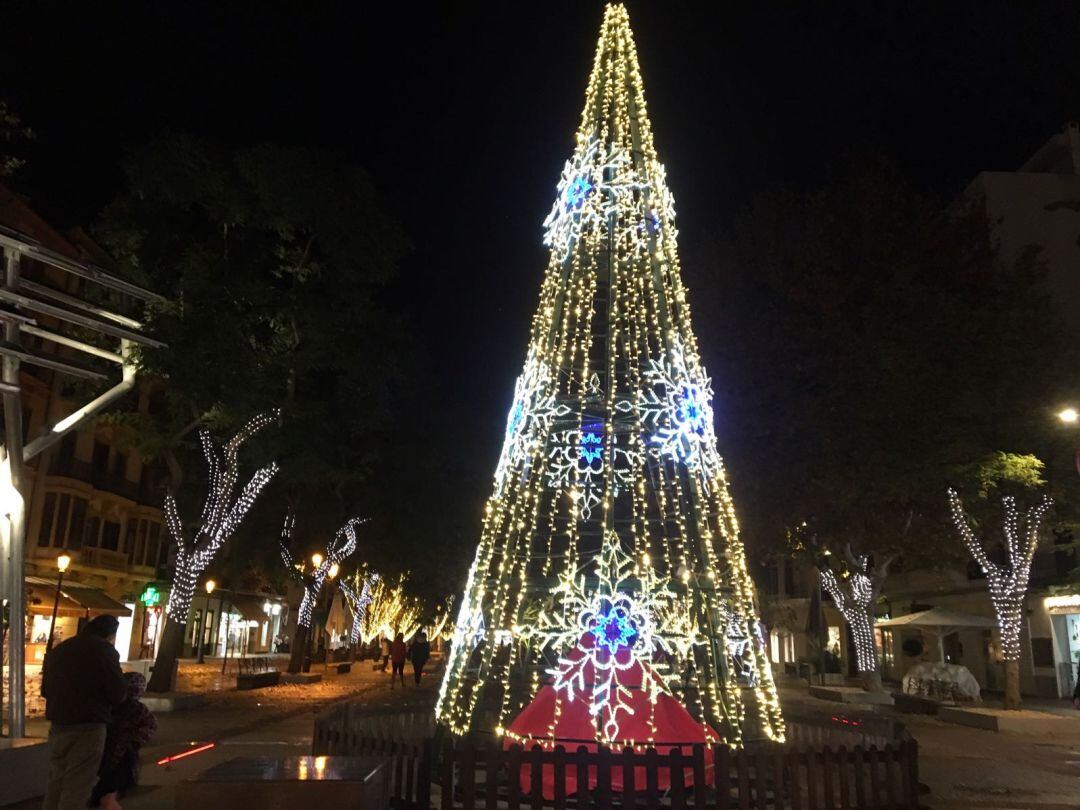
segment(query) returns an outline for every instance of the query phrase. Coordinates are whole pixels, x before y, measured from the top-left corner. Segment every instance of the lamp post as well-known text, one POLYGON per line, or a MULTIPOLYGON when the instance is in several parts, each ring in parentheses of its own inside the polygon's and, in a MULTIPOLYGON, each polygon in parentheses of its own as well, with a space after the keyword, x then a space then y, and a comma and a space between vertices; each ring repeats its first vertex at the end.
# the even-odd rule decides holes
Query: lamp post
POLYGON ((57 557, 58 580, 56 588, 48 638, 46 648, 46 652, 51 650, 53 642, 55 624, 58 611, 58 605, 62 587, 63 577, 71 562, 71 557, 66 554, 62 554, 57 557))
MULTIPOLYGON (((1080 412, 1076 409, 1072 407, 1065 407, 1057 413, 1057 417, 1062 424, 1071 425, 1076 425, 1080 420, 1080 412)), ((1078 449, 1075 458, 1076 468, 1079 475, 1080 473, 1080 449, 1078 449)))
POLYGON ((215 588, 217 583, 212 579, 208 579, 205 584, 205 588, 207 596, 206 605, 201 615, 199 634, 197 641, 198 647, 198 656, 197 661, 199 665, 204 663, 206 627, 209 604, 209 599, 215 588))

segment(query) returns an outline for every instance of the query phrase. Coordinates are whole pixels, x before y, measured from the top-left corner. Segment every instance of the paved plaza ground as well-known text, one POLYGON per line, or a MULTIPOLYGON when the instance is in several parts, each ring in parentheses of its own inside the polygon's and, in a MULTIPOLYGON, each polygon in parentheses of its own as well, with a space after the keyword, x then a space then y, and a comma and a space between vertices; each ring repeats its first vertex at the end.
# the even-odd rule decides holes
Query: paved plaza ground
MULTIPOLYGON (((314 715, 336 701, 355 698, 375 712, 430 706, 438 686, 438 674, 429 675, 419 688, 389 689, 389 675, 371 670, 370 662, 358 663, 348 675, 327 675, 322 683, 308 686, 286 685, 244 692, 232 690, 232 678, 221 679, 217 664, 210 662, 202 667, 186 663, 181 670, 181 688, 192 689, 196 684, 207 693, 207 704, 189 711, 160 715, 157 739, 144 750, 143 785, 122 804, 129 810, 172 810, 175 783, 211 766, 238 756, 288 756, 310 752, 314 715), (155 764, 158 759, 189 749, 192 743, 215 741, 215 748, 163 767, 155 764)), ((898 715, 920 744, 920 776, 932 791, 923 798, 925 806, 933 808, 986 808, 990 810, 1080 810, 1080 715, 1065 702, 1027 702, 1030 708, 1058 713, 1068 718, 1053 734, 997 733, 948 724, 928 716, 898 715)), ((802 715, 810 712, 827 717, 838 713, 850 718, 894 713, 892 709, 846 706, 810 698, 804 685, 786 684, 782 687, 783 704, 802 715)), ((44 721, 33 721, 29 733, 43 736, 48 732, 44 721)), ((40 802, 29 802, 7 810, 36 810, 40 802)))

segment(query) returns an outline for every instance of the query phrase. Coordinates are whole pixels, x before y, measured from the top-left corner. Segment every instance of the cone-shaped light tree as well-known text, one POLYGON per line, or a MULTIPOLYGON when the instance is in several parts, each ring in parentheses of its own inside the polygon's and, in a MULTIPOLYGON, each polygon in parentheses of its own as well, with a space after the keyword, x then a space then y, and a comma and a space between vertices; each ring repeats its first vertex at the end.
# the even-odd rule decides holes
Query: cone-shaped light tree
MULTIPOLYGON (((606 9, 575 147, 558 184, 556 201, 543 226, 550 254, 522 372, 516 383, 491 497, 486 504, 481 539, 469 574, 436 711, 439 721, 458 734, 480 729, 501 734, 551 674, 559 686, 557 660, 567 652, 551 640, 571 638, 569 632, 527 632, 534 615, 561 616, 597 637, 611 656, 665 654, 666 685, 700 721, 711 724, 726 741, 738 745, 744 733, 781 740, 783 724, 761 633, 736 516, 714 433, 711 383, 700 360, 679 265, 674 203, 655 149, 627 12, 620 4, 606 9), (602 594, 597 573, 609 555, 626 555, 632 566, 620 573, 618 598, 602 594), (642 650, 641 635, 656 639, 677 634, 679 643, 642 650), (752 722, 744 722, 743 684, 756 692, 752 722), (572 592, 580 603, 597 602, 576 615, 559 601, 572 592)), ((577 696, 596 693, 595 685, 576 682, 577 696)), ((597 721, 596 739, 616 742, 597 721)), ((573 701, 574 688, 558 691, 559 701, 573 701)))

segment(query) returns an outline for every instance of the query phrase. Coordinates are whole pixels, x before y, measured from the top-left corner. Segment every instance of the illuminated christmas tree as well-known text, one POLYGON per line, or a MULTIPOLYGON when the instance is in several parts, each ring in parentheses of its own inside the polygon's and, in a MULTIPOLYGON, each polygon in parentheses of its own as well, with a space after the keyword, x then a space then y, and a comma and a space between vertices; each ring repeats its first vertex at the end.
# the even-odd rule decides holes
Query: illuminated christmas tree
MULTIPOLYGON (((516 385, 478 549, 470 570, 436 711, 439 721, 459 735, 477 729, 517 738, 510 728, 526 706, 543 697, 556 716, 586 706, 596 741, 626 741, 620 722, 655 702, 678 700, 702 726, 735 745, 747 734, 782 740, 783 728, 734 509, 714 434, 711 383, 700 361, 679 266, 674 203, 654 147, 628 15, 622 5, 609 5, 605 15, 574 150, 564 169, 543 239, 551 251, 522 373, 516 385)), ((549 740, 559 736, 552 720, 549 740)))

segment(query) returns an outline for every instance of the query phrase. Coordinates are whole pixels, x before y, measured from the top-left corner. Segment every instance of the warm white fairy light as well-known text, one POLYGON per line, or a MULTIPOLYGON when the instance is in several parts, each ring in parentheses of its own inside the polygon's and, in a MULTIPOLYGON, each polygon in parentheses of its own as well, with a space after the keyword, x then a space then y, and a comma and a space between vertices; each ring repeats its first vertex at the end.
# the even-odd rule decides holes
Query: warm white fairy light
POLYGON ((1020 639, 1024 612, 1024 604, 1029 584, 1032 560, 1038 545, 1043 519, 1053 504, 1052 498, 1045 495, 1040 503, 1032 507, 1022 519, 1014 497, 1008 496, 1002 497, 1005 560, 999 564, 994 562, 987 553, 983 543, 973 532, 961 500, 956 491, 949 488, 948 497, 952 519, 966 548, 985 573, 998 624, 1003 660, 1018 661, 1021 655, 1020 639))
POLYGON ((278 467, 274 462, 256 471, 239 493, 235 492, 239 474, 238 453, 243 444, 264 428, 278 420, 278 412, 274 411, 254 417, 232 437, 219 452, 207 429, 199 430, 200 444, 208 466, 208 491, 203 506, 200 525, 189 540, 186 536, 173 493, 167 493, 164 502, 165 523, 177 547, 174 578, 166 610, 177 621, 186 622, 198 580, 220 550, 241 523, 262 490, 276 474, 278 467))
POLYGON ((326 553, 313 555, 311 572, 295 562, 289 549, 296 518, 290 513, 285 519, 281 533, 280 552, 287 569, 293 577, 303 587, 303 595, 297 616, 298 625, 310 628, 313 609, 317 603, 326 579, 331 576, 332 569, 336 575, 339 565, 356 550, 357 542, 356 528, 365 521, 352 517, 338 530, 326 549, 326 553))
MULTIPOLYGON (((715 444, 709 379, 701 362, 679 266, 674 202, 654 145, 626 9, 613 4, 607 8, 572 155, 560 179, 543 238, 551 250, 522 372, 509 413, 493 493, 485 506, 481 537, 454 625, 454 637, 436 709, 438 720, 457 734, 473 730, 485 705, 496 704, 499 734, 533 694, 545 664, 535 643, 502 644, 523 636, 524 618, 540 599, 552 598, 552 585, 591 567, 611 531, 639 568, 675 589, 689 607, 656 612, 657 632, 679 632, 684 638, 721 640, 696 646, 688 707, 695 716, 717 726, 732 745, 741 742, 743 715, 741 690, 723 642, 730 628, 718 622, 726 606, 745 626, 745 659, 754 673, 755 727, 771 739, 783 739, 783 722, 765 644, 756 631, 756 600, 722 463, 715 444)), ((675 657, 692 655, 685 643, 675 650, 675 657)))
POLYGON ((375 573, 370 575, 369 601, 361 619, 359 632, 361 641, 366 644, 379 637, 393 639, 397 632, 401 632, 405 638, 410 638, 420 627, 421 607, 418 601, 407 593, 405 577, 400 577, 395 585, 375 573))

